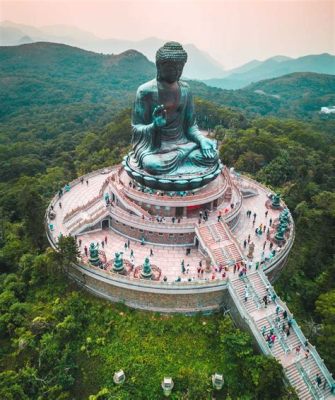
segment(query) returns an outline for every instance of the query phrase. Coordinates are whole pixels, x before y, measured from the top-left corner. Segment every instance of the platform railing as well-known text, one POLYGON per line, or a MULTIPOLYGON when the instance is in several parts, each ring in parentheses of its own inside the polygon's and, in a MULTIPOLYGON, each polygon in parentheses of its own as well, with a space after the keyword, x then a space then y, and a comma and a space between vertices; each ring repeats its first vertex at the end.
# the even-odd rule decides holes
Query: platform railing
POLYGON ((308 375, 299 361, 296 361, 295 364, 298 371, 301 377, 305 383, 308 388, 309 392, 315 400, 322 400, 323 398, 323 396, 319 396, 319 395, 316 389, 313 384, 308 375))

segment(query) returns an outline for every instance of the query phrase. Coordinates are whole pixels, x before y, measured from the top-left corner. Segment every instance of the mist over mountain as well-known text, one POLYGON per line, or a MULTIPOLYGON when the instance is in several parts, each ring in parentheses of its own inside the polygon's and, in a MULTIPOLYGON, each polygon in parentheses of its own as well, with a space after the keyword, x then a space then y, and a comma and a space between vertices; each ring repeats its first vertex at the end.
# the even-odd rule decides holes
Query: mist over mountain
MULTIPOLYGON (((25 25, 13 23, 9 21, 3 21, 0 26, 0 33, 1 45, 6 46, 10 46, 17 45, 22 43, 22 38, 28 36, 30 40, 36 42, 43 41, 66 44, 99 53, 110 54, 118 54, 131 49, 137 50, 145 55, 150 61, 155 61, 155 56, 157 49, 163 45, 167 40, 152 37, 137 41, 133 41, 113 38, 107 39, 102 39, 89 32, 73 27, 62 25, 56 25, 37 28, 25 25)), ((224 69, 220 63, 214 59, 207 53, 199 49, 192 44, 183 44, 184 47, 188 54, 188 61, 184 69, 184 75, 189 78, 194 79, 205 79, 224 75, 224 69)))

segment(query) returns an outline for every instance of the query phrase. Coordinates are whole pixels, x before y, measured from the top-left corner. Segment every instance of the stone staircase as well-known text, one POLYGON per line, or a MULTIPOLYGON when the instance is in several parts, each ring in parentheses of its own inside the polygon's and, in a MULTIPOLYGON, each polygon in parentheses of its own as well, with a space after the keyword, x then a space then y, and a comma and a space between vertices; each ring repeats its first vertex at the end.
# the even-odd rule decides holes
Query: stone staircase
POLYGON ((215 264, 228 265, 232 262, 235 263, 241 261, 243 258, 242 252, 240 250, 238 245, 235 241, 229 234, 229 232, 222 221, 214 223, 206 223, 202 225, 198 226, 197 231, 198 236, 201 236, 201 241, 205 243, 205 248, 209 251, 211 259, 215 264))
POLYGON ((236 278, 231 281, 231 285, 241 306, 242 305, 253 325, 257 327, 258 332, 265 333, 261 336, 262 346, 267 345, 266 336, 271 330, 276 337, 274 344, 270 347, 271 353, 284 367, 284 371, 290 383, 295 389, 300 399, 304 400, 315 399, 335 399, 335 395, 331 393, 331 384, 334 384, 334 380, 313 346, 309 345, 310 353, 307 359, 305 356, 304 344, 306 340, 298 326, 287 308, 276 295, 273 288, 265 276, 262 271, 255 271, 242 278, 236 278), (274 300, 270 302, 266 309, 262 300, 265 293, 270 296, 275 295, 274 300), (282 328, 284 323, 286 327, 290 318, 292 325, 288 338, 282 328), (316 383, 316 377, 318 373, 323 381, 319 388, 316 383), (246 286, 249 294, 247 301, 245 301, 245 294, 246 286), (297 346, 301 346, 300 354, 296 355, 296 350, 297 346), (287 318, 284 318, 283 311, 287 310, 287 318), (279 311, 276 310, 277 306, 280 307, 279 311))

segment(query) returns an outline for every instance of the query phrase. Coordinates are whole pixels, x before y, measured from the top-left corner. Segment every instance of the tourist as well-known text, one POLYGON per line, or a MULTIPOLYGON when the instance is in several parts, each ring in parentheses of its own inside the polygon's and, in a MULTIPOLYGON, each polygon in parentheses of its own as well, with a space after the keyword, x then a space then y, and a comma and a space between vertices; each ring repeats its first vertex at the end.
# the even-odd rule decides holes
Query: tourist
POLYGON ((150 250, 150 256, 153 256, 154 254, 152 248, 150 250))
POLYGON ((296 350, 296 357, 298 357, 300 355, 301 347, 302 346, 298 345, 295 350, 296 350))
POLYGON ((88 254, 88 250, 86 245, 85 244, 84 251, 86 257, 88 254))
POLYGON ((166 282, 167 281, 167 277, 165 276, 164 275, 163 281, 166 282))
POLYGON ((101 245, 103 249, 104 247, 104 241, 101 241, 101 245))
POLYGON ((263 245, 263 249, 264 251, 267 243, 267 242, 268 241, 264 241, 263 245))
POLYGON ((185 270, 184 261, 183 259, 181 262, 181 268, 182 274, 185 274, 186 268, 185 270))
POLYGON ((80 247, 81 247, 82 241, 81 239, 78 240, 79 246, 80 247))
POLYGON ((268 209, 266 212, 265 210, 265 218, 267 218, 268 213, 268 209))
POLYGON ((179 217, 177 221, 179 224, 181 221, 181 219, 179 217))
POLYGON ((258 270, 259 268, 259 264, 260 264, 258 260, 255 265, 255 270, 258 270))
POLYGON ((281 310, 279 305, 277 305, 276 308, 276 315, 279 315, 280 311, 281 310))
POLYGON ((105 241, 105 244, 107 244, 107 236, 105 236, 105 240, 104 238, 105 241))
POLYGON ((272 218, 270 218, 269 222, 269 226, 272 226, 272 218))
POLYGON ((268 296, 266 295, 263 296, 263 300, 265 307, 266 308, 267 308, 268 302, 268 296))
POLYGON ((287 319, 287 317, 288 315, 286 310, 284 310, 283 313, 283 318, 286 319, 287 319))
POLYGON ((247 240, 244 240, 243 244, 245 249, 247 246, 247 240))
POLYGON ((288 319, 288 324, 289 328, 291 328, 293 324, 293 323, 292 319, 288 319))
POLYGON ((61 210, 62 206, 62 203, 60 201, 59 203, 59 207, 61 210))
POLYGON ((253 263, 251 260, 248 262, 248 266, 249 270, 251 270, 253 265, 253 263))
POLYGON ((203 213, 202 211, 199 211, 199 218, 202 219, 203 213))
POLYGON ((134 253, 133 249, 131 249, 130 256, 132 258, 134 258, 134 253))
POLYGON ((261 328, 261 332, 264 338, 266 331, 266 326, 265 325, 261 328))
POLYGON ((126 241, 124 244, 124 248, 126 252, 128 246, 126 241))
POLYGON ((315 378, 316 384, 319 388, 320 387, 322 383, 322 380, 318 372, 316 375, 316 380, 315 378))
POLYGON ((270 244, 269 249, 272 250, 273 246, 273 242, 270 242, 270 244))
POLYGON ((244 292, 244 301, 247 302, 249 295, 248 288, 246 284, 244 292))
POLYGON ((253 222, 255 222, 257 214, 255 212, 253 215, 253 222))
POLYGON ((305 360, 307 360, 309 358, 310 350, 307 348, 305 351, 305 360))
POLYGON ((266 230, 266 226, 264 224, 263 228, 263 232, 264 234, 266 230))
POLYGON ((84 180, 84 178, 82 176, 80 180, 81 184, 83 184, 84 180))
POLYGON ((130 248, 130 242, 129 237, 127 241, 128 248, 130 248))
POLYGON ((237 268, 235 263, 234 266, 233 272, 235 275, 236 271, 237 268))
POLYGON ((86 182, 87 186, 89 183, 89 181, 87 179, 86 182))
POLYGON ((172 223, 175 223, 175 217, 172 217, 172 223))

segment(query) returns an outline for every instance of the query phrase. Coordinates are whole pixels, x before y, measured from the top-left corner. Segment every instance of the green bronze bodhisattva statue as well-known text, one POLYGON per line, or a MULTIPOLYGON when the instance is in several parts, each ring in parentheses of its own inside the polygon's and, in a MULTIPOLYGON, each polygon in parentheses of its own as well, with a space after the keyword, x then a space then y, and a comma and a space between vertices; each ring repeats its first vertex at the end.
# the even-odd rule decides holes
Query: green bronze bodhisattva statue
POLYGON ((192 95, 188 84, 179 80, 182 74, 183 68, 187 60, 187 54, 179 43, 169 42, 158 50, 156 56, 157 78, 142 85, 138 88, 133 111, 132 122, 133 136, 132 140, 133 150, 127 158, 126 169, 128 173, 139 180, 143 179, 141 171, 149 177, 144 183, 158 188, 160 179, 169 179, 180 178, 188 181, 189 185, 185 184, 185 189, 203 185, 215 177, 220 171, 218 156, 215 146, 215 142, 203 136, 199 130, 196 122, 192 95), (190 185, 192 178, 196 183, 190 185))

